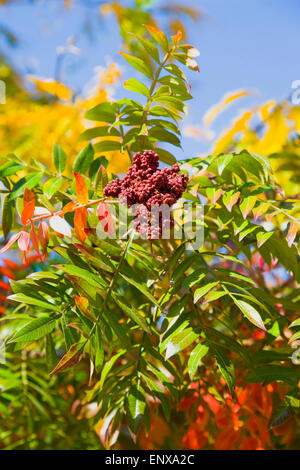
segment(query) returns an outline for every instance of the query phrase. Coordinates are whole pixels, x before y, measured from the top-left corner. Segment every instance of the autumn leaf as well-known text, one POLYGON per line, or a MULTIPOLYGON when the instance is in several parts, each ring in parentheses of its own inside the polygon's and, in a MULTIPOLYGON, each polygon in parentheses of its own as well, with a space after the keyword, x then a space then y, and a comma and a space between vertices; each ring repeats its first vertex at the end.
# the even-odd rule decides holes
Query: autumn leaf
POLYGON ((30 237, 29 233, 25 231, 21 231, 20 233, 20 237, 18 239, 18 243, 19 249, 25 252, 29 251, 30 243, 30 237))
POLYGON ((88 200, 88 191, 86 183, 83 176, 80 173, 74 172, 76 187, 76 193, 79 204, 87 204, 88 200))
POLYGON ((68 203, 63 207, 62 211, 64 215, 65 214, 69 212, 73 212, 73 211, 77 205, 75 202, 72 201, 68 203))
POLYGON ((231 103, 236 100, 243 97, 248 95, 250 91, 244 90, 239 90, 228 93, 226 93, 221 100, 221 101, 209 109, 206 113, 204 117, 204 122, 206 126, 209 126, 216 117, 219 114, 231 103))
POLYGON ((37 77, 33 75, 27 75, 27 79, 31 82, 35 84, 36 88, 41 92, 48 93, 57 97, 64 100, 70 100, 72 96, 71 90, 61 83, 52 79, 37 77))
POLYGON ((104 203, 100 203, 97 208, 97 215, 100 222, 105 232, 107 232, 110 237, 112 237, 114 233, 114 226, 113 219, 109 210, 108 206, 104 203))
POLYGON ((44 255, 47 251, 47 247, 49 242, 49 237, 50 237, 48 224, 44 221, 40 221, 40 223, 38 229, 38 237, 41 244, 44 255))
POLYGON ((300 227, 299 223, 295 221, 291 221, 288 232, 286 238, 289 247, 291 247, 295 239, 297 234, 300 227))
POLYGON ((75 211, 74 220, 74 226, 76 234, 79 240, 80 240, 83 244, 85 240, 87 235, 86 236, 85 230, 87 223, 87 210, 85 207, 81 207, 83 208, 80 208, 75 211))
POLYGON ((79 342, 81 343, 74 344, 72 345, 65 355, 64 355, 55 368, 50 374, 51 375, 52 375, 58 372, 62 372, 78 363, 81 357, 81 353, 83 348, 85 344, 84 342, 79 342))
POLYGON ((35 209, 35 197, 33 192, 27 187, 26 187, 24 191, 23 200, 23 209, 21 215, 21 221, 24 226, 26 225, 27 221, 31 219, 33 217, 35 209))
POLYGON ((13 235, 5 246, 0 250, 0 254, 1 254, 8 250, 12 245, 12 244, 20 238, 22 232, 18 232, 17 234, 13 235))
POLYGON ((39 240, 37 235, 35 231, 35 228, 33 223, 31 223, 30 240, 31 238, 32 245, 38 254, 40 255, 39 244, 39 240))

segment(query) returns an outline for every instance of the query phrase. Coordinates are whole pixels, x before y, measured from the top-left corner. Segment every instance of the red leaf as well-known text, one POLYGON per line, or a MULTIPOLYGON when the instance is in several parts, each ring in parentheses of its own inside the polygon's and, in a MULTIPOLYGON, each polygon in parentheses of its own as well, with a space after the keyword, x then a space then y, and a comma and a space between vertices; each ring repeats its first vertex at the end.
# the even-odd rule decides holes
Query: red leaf
POLYGON ((39 255, 40 255, 39 244, 39 240, 37 235, 35 231, 35 228, 33 223, 31 223, 31 227, 30 236, 31 241, 34 248, 38 254, 39 255))
POLYGON ((76 172, 74 172, 75 179, 76 185, 76 189, 77 199, 80 204, 86 204, 88 201, 88 191, 87 186, 85 180, 82 175, 76 172))
POLYGON ((21 231, 19 239, 18 238, 18 243, 19 249, 25 252, 29 251, 30 245, 30 237, 29 233, 25 231, 21 231))
POLYGON ((97 208, 97 215, 100 222, 103 227, 104 231, 108 233, 109 237, 112 237, 114 233, 114 228, 113 219, 110 213, 108 206, 104 203, 99 203, 98 207, 97 208))
POLYGON ((38 229, 38 237, 41 243, 42 248, 44 255, 46 252, 49 241, 49 228, 47 223, 41 220, 38 229))
POLYGON ((0 250, 0 254, 1 254, 8 250, 13 243, 17 240, 18 240, 21 235, 22 232, 20 232, 12 236, 6 245, 0 250))
POLYGON ((10 285, 7 283, 1 280, 0 281, 0 289, 6 291, 10 291, 11 289, 10 285))
POLYGON ((85 207, 81 208, 80 208, 75 211, 74 220, 74 226, 76 234, 79 240, 80 240, 83 244, 85 240, 87 235, 86 236, 85 230, 87 223, 87 211, 85 207))
POLYGON ((10 279, 15 279, 15 276, 13 272, 9 269, 7 267, 1 266, 0 269, 0 274, 2 274, 4 276, 9 278, 10 279))

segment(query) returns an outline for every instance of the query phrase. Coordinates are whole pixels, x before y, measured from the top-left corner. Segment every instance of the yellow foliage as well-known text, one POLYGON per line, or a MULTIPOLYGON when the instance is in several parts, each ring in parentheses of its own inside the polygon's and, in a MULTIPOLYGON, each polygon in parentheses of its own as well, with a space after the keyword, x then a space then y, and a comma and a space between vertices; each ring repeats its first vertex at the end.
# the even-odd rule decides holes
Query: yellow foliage
POLYGON ((299 138, 292 137, 293 133, 299 133, 300 129, 300 106, 294 106, 287 102, 277 103, 272 100, 265 103, 261 107, 256 107, 246 112, 231 125, 214 144, 213 149, 213 153, 225 153, 229 151, 240 150, 246 148, 248 151, 262 155, 271 156, 271 163, 273 171, 279 184, 284 187, 287 193, 298 193, 300 189, 300 183, 299 163, 300 153, 299 138), (260 119, 260 124, 254 128, 251 122, 251 118, 256 114, 260 119), (282 158, 272 158, 272 154, 283 153, 282 158))
POLYGON ((36 87, 39 91, 47 93, 55 96, 61 99, 66 100, 71 100, 72 96, 72 93, 70 89, 64 85, 63 84, 51 79, 45 79, 39 78, 33 75, 27 75, 27 79, 33 83, 34 83, 36 87))
POLYGON ((218 114, 219 114, 233 101, 248 95, 250 91, 244 90, 239 90, 228 93, 226 93, 221 100, 221 101, 209 109, 206 113, 204 117, 204 122, 206 126, 209 126, 218 114))
MULTIPOLYGON (((54 143, 58 143, 66 152, 68 159, 67 167, 69 171, 77 154, 86 144, 79 141, 79 137, 86 128, 92 124, 84 119, 84 113, 92 107, 108 99, 111 87, 120 76, 119 69, 115 64, 111 64, 105 71, 99 75, 97 85, 91 96, 86 99, 78 98, 71 102, 72 92, 63 84, 49 80, 41 80, 34 77, 29 78, 41 92, 53 94, 56 98, 52 101, 43 99, 36 100, 21 88, 14 96, 7 96, 6 105, 0 108, 0 154, 4 155, 13 152, 28 161, 32 158, 36 158, 43 163, 48 165, 52 164, 52 151, 54 143)), ((126 171, 130 160, 126 154, 121 154, 117 151, 112 152, 101 152, 101 155, 105 155, 109 161, 108 172, 118 173, 126 171)))

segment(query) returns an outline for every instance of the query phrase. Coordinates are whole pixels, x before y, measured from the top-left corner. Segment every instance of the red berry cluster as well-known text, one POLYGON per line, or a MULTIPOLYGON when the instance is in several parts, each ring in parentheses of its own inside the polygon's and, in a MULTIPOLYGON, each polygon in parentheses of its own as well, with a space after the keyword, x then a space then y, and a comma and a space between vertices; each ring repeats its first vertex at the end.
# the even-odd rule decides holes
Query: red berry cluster
POLYGON ((167 221, 162 219, 161 214, 157 218, 157 222, 151 228, 151 205, 159 206, 165 203, 170 207, 180 198, 187 186, 188 176, 185 174, 179 174, 180 167, 177 163, 170 168, 159 169, 159 157, 153 150, 147 150, 142 154, 139 152, 134 155, 133 160, 133 164, 129 169, 122 181, 118 177, 104 188, 104 196, 118 197, 120 202, 130 207, 136 204, 145 206, 136 212, 136 217, 140 218, 137 228, 141 234, 149 239, 161 237, 162 231, 165 225, 169 223, 172 227, 174 222, 171 218, 167 221))

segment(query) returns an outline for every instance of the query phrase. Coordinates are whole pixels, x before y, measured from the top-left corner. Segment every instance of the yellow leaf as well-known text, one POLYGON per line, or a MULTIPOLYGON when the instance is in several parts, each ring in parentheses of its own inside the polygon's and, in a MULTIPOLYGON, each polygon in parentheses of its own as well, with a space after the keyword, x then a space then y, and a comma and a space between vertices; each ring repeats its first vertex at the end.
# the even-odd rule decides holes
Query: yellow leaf
POLYGON ((51 94, 61 99, 66 100, 70 100, 72 97, 72 93, 70 89, 61 83, 56 81, 52 79, 40 78, 33 75, 28 75, 27 78, 30 82, 34 83, 37 89, 40 91, 51 94))
POLYGON ((231 102, 237 99, 241 98, 250 94, 250 92, 246 90, 237 90, 232 92, 226 93, 223 97, 220 102, 210 108, 206 113, 204 117, 204 122, 206 126, 210 125, 217 115, 221 113, 231 102))

